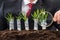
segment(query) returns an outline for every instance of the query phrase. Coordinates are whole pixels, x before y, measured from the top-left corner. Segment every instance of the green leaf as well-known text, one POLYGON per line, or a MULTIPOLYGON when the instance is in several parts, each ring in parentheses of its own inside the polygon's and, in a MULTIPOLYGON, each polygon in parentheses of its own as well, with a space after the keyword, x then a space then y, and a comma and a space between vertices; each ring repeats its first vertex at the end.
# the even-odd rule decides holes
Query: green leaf
POLYGON ((48 15, 48 13, 46 13, 45 16, 45 21, 47 19, 48 15))
POLYGON ((27 19, 26 15, 24 15, 23 18, 24 21, 28 20, 27 19))

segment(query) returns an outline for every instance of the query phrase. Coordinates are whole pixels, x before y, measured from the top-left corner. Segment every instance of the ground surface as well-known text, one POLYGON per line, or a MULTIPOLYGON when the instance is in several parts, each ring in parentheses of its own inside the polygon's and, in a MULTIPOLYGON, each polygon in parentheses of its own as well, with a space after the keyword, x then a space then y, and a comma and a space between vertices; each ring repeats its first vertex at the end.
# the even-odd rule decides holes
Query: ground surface
POLYGON ((6 30, 4 31, 0 31, 0 40, 60 40, 60 32, 58 31, 52 31, 46 30, 34 31, 24 31, 26 30, 20 31, 15 30, 9 31, 10 30, 6 30))

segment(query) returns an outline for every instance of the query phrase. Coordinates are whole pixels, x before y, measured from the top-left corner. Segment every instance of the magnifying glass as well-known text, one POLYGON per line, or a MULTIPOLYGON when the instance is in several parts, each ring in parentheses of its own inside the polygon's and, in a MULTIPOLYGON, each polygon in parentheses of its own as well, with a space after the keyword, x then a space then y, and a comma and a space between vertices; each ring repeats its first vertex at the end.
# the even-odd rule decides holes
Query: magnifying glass
POLYGON ((40 13, 42 14, 39 14, 38 20, 38 24, 43 28, 41 29, 46 29, 46 27, 48 27, 52 25, 53 21, 53 16, 50 12, 46 11, 45 10, 44 14, 40 13))

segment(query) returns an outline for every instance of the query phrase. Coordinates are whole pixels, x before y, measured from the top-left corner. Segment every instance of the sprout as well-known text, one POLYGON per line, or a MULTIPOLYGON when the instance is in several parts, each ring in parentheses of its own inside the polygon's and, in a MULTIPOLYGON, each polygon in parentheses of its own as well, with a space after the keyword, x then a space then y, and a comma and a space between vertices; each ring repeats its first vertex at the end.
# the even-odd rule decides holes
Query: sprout
POLYGON ((21 13, 18 14, 20 15, 15 18, 22 20, 20 19, 23 19, 25 21, 27 19, 26 15, 24 15, 21 13))
POLYGON ((6 18, 8 22, 12 19, 15 17, 13 17, 11 12, 9 12, 7 16, 8 17, 4 17, 6 18))
POLYGON ((33 19, 38 19, 39 12, 38 8, 37 11, 34 11, 34 14, 32 14, 33 19))
POLYGON ((48 13, 46 13, 45 9, 41 9, 40 12, 39 17, 38 18, 41 23, 42 21, 47 19, 48 15, 48 13))
POLYGON ((27 19, 26 15, 23 16, 24 21, 28 20, 27 19))
POLYGON ((16 18, 21 20, 23 17, 22 13, 19 13, 19 14, 16 18))

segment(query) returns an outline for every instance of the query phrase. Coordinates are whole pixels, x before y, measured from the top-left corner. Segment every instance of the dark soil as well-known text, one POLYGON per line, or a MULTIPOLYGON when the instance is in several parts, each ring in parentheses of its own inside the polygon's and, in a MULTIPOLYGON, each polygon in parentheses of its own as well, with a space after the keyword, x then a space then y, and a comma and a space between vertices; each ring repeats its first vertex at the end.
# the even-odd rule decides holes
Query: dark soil
POLYGON ((52 31, 46 30, 34 31, 30 31, 32 30, 28 31, 24 31, 26 30, 20 31, 15 30, 9 31, 10 30, 6 30, 4 31, 0 31, 0 40, 60 40, 60 32, 58 31, 52 31))

